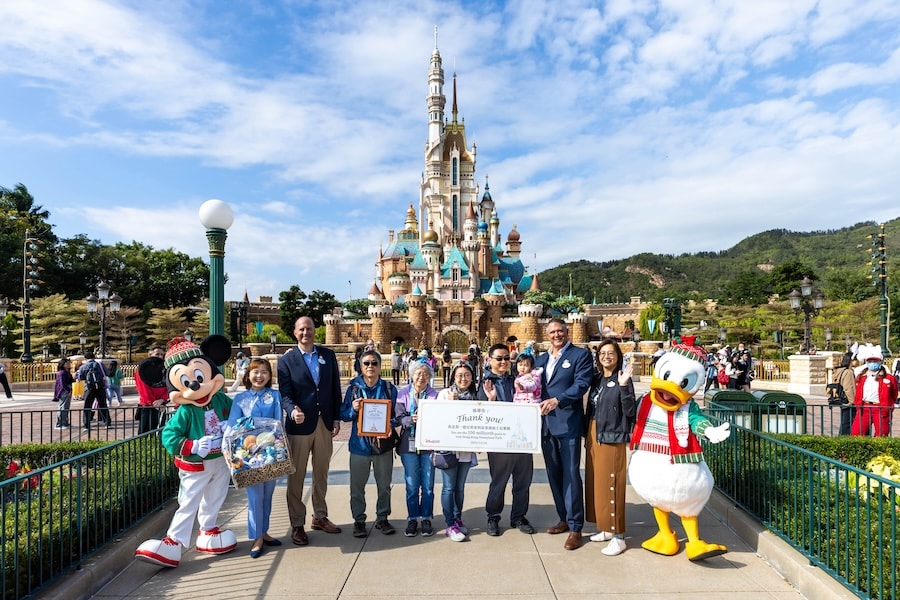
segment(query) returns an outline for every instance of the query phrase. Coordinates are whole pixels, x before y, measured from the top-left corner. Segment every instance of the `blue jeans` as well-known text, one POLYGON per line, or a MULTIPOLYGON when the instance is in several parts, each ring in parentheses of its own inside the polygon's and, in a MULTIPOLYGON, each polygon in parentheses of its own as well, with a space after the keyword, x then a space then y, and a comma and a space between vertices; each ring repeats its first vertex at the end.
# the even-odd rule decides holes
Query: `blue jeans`
POLYGON ((456 521, 461 520, 461 516, 464 499, 464 488, 468 473, 471 467, 471 462, 461 463, 455 467, 450 469, 442 470, 442 483, 441 500, 443 515, 448 527, 456 521))
POLYGON ((408 513, 408 520, 415 520, 421 518, 432 520, 433 516, 434 494, 434 468, 431 458, 431 452, 426 452, 417 453, 403 453, 399 454, 404 470, 404 477, 406 488, 406 501, 408 513))

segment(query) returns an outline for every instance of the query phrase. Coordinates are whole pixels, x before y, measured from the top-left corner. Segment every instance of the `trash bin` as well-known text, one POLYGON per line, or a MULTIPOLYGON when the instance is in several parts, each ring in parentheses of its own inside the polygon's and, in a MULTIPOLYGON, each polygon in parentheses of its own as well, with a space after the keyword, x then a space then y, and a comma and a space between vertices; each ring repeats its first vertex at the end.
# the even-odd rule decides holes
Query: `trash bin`
POLYGON ((758 408, 760 416, 760 431, 772 433, 785 433, 806 434, 806 400, 798 394, 778 391, 757 390, 752 393, 758 403, 758 408))
POLYGON ((759 412, 758 400, 750 393, 742 390, 726 389, 710 389, 704 395, 704 404, 711 415, 727 420, 734 424, 750 429, 759 429, 759 412))

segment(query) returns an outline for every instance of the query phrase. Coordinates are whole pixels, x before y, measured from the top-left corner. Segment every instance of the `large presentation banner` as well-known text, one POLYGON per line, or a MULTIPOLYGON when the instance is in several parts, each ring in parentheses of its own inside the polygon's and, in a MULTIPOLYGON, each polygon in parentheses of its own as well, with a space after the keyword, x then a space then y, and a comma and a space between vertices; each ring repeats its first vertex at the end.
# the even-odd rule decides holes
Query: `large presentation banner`
POLYGON ((538 404, 523 404, 504 402, 422 400, 418 408, 415 441, 417 450, 444 450, 486 452, 539 453, 541 425, 540 409, 538 404))

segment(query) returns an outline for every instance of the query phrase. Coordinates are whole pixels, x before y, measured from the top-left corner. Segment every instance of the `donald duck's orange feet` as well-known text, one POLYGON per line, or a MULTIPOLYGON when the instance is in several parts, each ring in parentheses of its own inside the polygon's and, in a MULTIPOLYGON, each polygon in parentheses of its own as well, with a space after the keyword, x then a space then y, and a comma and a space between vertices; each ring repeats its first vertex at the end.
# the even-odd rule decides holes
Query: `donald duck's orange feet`
POLYGON ((660 531, 651 538, 642 543, 643 548, 655 553, 667 556, 671 556, 677 554, 680 548, 678 541, 673 531, 666 532, 660 531))
POLYGON ((723 545, 707 543, 701 539, 687 542, 685 548, 688 559, 692 561, 699 561, 716 556, 721 555, 727 552, 727 547, 723 545))

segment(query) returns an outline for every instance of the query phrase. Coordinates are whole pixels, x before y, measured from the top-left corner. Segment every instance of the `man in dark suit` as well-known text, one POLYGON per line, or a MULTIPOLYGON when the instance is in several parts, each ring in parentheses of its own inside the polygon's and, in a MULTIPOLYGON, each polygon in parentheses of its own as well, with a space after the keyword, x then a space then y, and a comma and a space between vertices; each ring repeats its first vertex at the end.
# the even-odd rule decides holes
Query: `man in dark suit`
POLYGON ((562 319, 554 318, 547 324, 546 335, 550 342, 550 350, 537 358, 536 367, 542 367, 542 451, 545 461, 547 475, 559 520, 557 524, 546 531, 551 534, 570 532, 564 545, 566 550, 574 550, 581 546, 582 530, 585 516, 583 490, 580 468, 582 438, 585 432, 585 422, 583 398, 590 386, 594 371, 593 362, 589 351, 575 346, 569 343, 567 325, 562 319))
POLYGON ((294 335, 299 343, 279 358, 277 365, 278 382, 285 414, 285 430, 297 471, 288 476, 286 497, 292 529, 291 540, 298 545, 308 545, 308 536, 304 529, 306 518, 306 507, 303 501, 303 490, 309 459, 312 454, 312 496, 313 516, 310 528, 338 534, 340 529, 329 520, 326 500, 328 470, 333 450, 333 438, 340 432, 340 408, 342 401, 339 368, 334 351, 314 344, 315 325, 311 318, 303 316, 295 321, 294 335))

